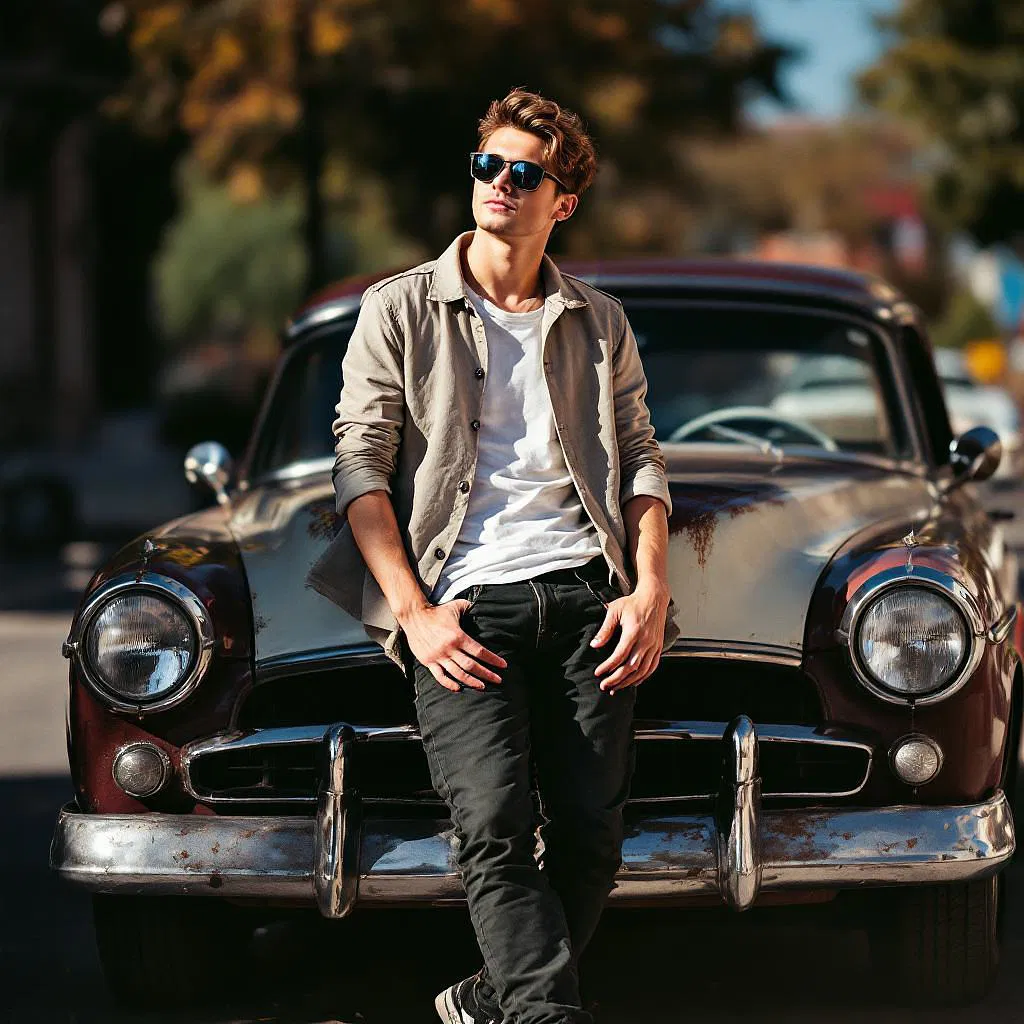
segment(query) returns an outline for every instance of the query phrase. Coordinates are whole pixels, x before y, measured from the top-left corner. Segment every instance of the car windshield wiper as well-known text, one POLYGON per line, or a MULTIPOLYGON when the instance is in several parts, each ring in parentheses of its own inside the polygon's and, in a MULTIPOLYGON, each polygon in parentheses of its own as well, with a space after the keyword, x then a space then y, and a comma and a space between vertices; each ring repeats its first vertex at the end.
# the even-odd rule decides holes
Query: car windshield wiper
POLYGON ((771 454, 780 460, 783 456, 782 449, 769 440, 722 424, 712 424, 707 427, 710 432, 724 439, 751 445, 764 454, 771 454))

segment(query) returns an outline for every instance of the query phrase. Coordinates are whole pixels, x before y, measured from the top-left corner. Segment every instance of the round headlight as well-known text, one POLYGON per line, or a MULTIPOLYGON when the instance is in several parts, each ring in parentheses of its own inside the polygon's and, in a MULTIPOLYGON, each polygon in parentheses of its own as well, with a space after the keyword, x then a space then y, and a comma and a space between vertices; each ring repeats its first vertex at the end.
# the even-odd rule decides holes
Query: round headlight
POLYGON ((92 616, 84 637, 84 658, 96 680, 119 698, 143 704, 158 700, 173 691, 189 674, 200 655, 201 640, 189 618, 177 604, 148 590, 126 591, 118 594, 102 605, 92 616))
POLYGON ((936 693, 955 678, 971 653, 971 633, 964 615, 952 601, 936 590, 921 586, 905 585, 890 588, 870 603, 863 613, 857 630, 855 651, 864 670, 878 685, 896 695, 910 699, 936 693))

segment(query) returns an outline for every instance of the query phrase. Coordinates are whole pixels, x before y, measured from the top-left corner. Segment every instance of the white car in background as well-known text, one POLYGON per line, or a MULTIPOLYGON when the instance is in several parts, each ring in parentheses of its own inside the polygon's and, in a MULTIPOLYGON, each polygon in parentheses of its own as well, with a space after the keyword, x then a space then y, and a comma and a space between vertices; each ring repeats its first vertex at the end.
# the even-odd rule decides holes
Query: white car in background
MULTIPOLYGON (((835 355, 824 355, 815 360, 805 360, 785 379, 781 392, 770 401, 769 407, 780 415, 799 420, 843 441, 846 446, 862 444, 869 450, 871 439, 884 435, 888 429, 883 412, 884 404, 864 364, 857 360, 835 355)), ((993 479, 1004 484, 1021 478, 1022 448, 1020 415, 1016 402, 1004 388, 980 383, 970 370, 961 350, 936 347, 933 351, 936 368, 944 394, 952 432, 955 437, 976 426, 988 426, 999 435, 1003 448, 1002 458, 993 479)))
POLYGON ((1006 481, 1019 479, 1021 467, 1021 434, 1020 413, 1016 403, 1009 393, 1001 387, 983 384, 973 375, 961 350, 936 347, 934 351, 935 365, 943 387, 953 435, 957 436, 966 430, 979 425, 987 426, 996 431, 1003 445, 1003 457, 993 479, 1006 481))

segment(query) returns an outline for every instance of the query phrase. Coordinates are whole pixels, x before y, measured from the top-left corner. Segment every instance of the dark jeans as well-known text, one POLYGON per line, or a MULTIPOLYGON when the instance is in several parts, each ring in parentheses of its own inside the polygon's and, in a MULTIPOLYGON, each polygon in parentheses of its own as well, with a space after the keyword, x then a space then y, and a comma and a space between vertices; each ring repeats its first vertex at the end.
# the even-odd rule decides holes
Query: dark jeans
POLYGON ((621 860, 623 810, 633 766, 632 718, 636 689, 609 695, 600 691, 593 669, 613 651, 620 633, 598 650, 588 645, 604 618, 605 604, 622 594, 608 583, 604 559, 599 557, 576 569, 562 569, 519 583, 474 586, 462 595, 473 603, 461 619, 465 631, 508 662, 500 683, 454 693, 440 686, 425 667, 405 651, 415 686, 417 716, 435 787, 449 805, 458 842, 458 861, 472 921, 485 964, 476 992, 482 1006, 516 1024, 585 1024, 592 1019, 581 1007, 577 960, 592 936, 621 860), (536 860, 536 812, 530 789, 534 768, 541 801, 542 861, 536 860))

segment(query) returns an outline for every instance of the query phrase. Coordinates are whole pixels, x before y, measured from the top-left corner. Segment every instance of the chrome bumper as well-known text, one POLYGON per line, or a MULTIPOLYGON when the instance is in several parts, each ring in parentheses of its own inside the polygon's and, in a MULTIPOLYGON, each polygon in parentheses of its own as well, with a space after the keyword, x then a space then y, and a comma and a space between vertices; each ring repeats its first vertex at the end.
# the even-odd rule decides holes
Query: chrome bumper
MULTIPOLYGON (((343 725, 327 731, 324 752, 328 763, 316 818, 153 814, 111 815, 82 814, 69 805, 60 812, 51 848, 51 867, 68 880, 100 893, 215 893, 220 896, 311 904, 328 917, 343 917, 359 904, 398 905, 462 900, 453 834, 434 821, 361 818, 357 797, 346 793, 345 779, 352 739, 343 725)), ((957 882, 992 875, 1011 858, 1016 843, 1008 802, 1001 792, 981 804, 942 807, 902 806, 874 809, 763 810, 760 805, 756 733, 749 719, 740 717, 725 732, 723 784, 716 813, 644 817, 627 831, 621 869, 611 898, 617 902, 667 902, 696 895, 718 894, 734 909, 747 909, 763 891, 853 888, 866 885, 957 882)))

